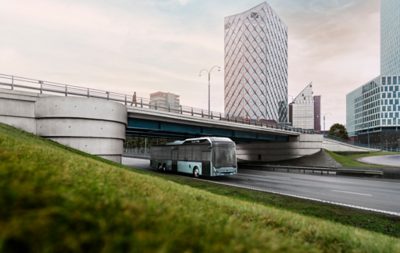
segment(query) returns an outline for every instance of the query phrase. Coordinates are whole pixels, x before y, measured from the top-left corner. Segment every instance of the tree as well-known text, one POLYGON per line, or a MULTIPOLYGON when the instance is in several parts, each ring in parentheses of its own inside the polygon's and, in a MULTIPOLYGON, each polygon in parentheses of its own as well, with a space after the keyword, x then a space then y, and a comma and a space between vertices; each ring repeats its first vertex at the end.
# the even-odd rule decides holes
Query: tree
POLYGON ((349 139, 347 130, 346 129, 344 125, 337 123, 332 126, 331 127, 328 134, 331 136, 345 140, 347 140, 349 139))

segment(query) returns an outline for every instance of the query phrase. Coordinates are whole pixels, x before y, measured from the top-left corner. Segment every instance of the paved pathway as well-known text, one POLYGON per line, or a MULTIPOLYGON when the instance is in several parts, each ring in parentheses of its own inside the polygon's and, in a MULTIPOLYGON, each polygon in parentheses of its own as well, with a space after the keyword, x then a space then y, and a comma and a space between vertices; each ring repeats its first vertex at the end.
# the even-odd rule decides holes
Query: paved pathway
POLYGON ((366 157, 359 159, 359 161, 370 164, 374 164, 388 166, 400 167, 400 155, 393 155, 389 156, 380 156, 366 157))

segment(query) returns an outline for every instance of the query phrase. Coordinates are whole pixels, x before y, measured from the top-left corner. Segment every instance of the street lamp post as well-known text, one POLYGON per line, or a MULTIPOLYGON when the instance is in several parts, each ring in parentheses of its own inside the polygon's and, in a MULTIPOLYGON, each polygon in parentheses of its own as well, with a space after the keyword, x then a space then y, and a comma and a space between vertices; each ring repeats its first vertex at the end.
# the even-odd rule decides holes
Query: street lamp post
POLYGON ((211 74, 214 69, 218 69, 216 70, 221 71, 221 67, 217 66, 219 65, 213 65, 209 70, 205 69, 202 69, 199 73, 200 78, 204 72, 208 74, 208 116, 210 117, 211 112, 210 107, 210 94, 211 78, 211 74))

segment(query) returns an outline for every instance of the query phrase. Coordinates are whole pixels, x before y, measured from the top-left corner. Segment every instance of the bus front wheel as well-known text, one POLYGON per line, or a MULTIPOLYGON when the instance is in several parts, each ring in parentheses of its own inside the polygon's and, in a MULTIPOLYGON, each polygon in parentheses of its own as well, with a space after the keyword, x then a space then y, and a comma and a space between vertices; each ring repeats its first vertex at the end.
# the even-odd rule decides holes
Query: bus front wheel
POLYGON ((193 177, 198 178, 199 176, 199 170, 196 166, 193 171, 193 177))

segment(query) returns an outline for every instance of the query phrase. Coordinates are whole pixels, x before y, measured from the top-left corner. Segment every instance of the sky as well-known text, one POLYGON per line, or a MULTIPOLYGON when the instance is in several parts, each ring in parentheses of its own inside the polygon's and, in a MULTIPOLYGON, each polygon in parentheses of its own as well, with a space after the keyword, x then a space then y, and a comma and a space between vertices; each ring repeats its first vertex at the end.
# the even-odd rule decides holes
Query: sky
MULTIPOLYGON (((150 93, 158 91, 172 92, 180 95, 181 104, 207 109, 207 76, 199 77, 199 70, 215 65, 224 66, 224 17, 242 12, 262 2, 262 0, 39 0, 0 0, 0 73, 52 81, 129 94, 136 92, 138 97, 149 97, 150 93)), ((313 82, 314 94, 322 96, 322 114, 326 116, 326 128, 335 123, 345 123, 346 113, 346 94, 379 75, 380 47, 380 29, 379 0, 266 0, 289 27, 289 100, 293 99, 308 83, 313 82)), ((211 82, 211 110, 220 112, 224 110, 223 72, 213 72, 211 82)))

